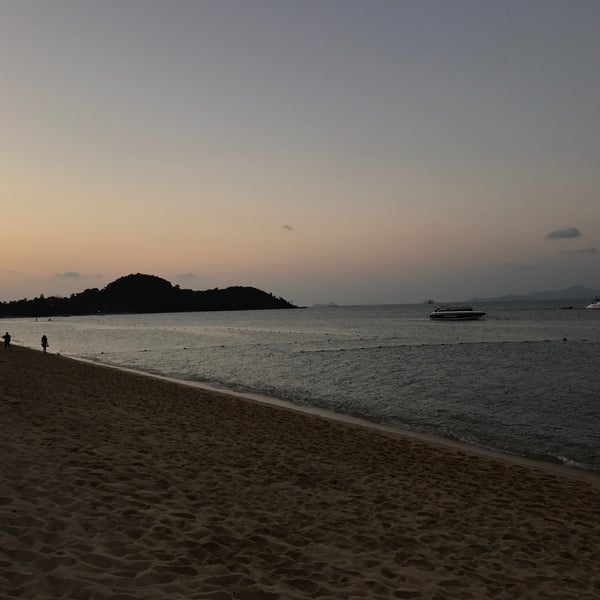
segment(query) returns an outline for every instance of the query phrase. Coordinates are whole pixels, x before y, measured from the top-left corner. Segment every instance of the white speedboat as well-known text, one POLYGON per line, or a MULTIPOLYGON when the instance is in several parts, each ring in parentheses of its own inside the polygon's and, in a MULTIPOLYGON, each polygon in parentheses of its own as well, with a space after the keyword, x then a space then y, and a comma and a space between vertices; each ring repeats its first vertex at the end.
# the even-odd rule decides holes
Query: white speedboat
POLYGON ((588 309, 600 309, 600 296, 596 296, 596 297, 593 302, 586 306, 585 308, 588 309))
POLYGON ((478 320, 486 314, 484 311, 476 310, 470 307, 450 307, 438 307, 429 315, 431 319, 442 320, 478 320))

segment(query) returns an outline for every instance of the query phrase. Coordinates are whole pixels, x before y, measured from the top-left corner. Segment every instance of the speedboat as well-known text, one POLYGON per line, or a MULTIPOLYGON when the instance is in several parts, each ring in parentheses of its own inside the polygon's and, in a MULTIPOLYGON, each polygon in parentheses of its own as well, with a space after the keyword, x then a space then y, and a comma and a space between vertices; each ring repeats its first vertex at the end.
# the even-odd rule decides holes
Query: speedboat
POLYGON ((431 319, 442 320, 475 320, 479 319, 485 315, 485 312, 468 307, 460 306, 462 307, 453 307, 438 307, 429 315, 431 319))
POLYGON ((600 296, 596 296, 593 302, 586 306, 585 308, 588 309, 600 309, 600 296))

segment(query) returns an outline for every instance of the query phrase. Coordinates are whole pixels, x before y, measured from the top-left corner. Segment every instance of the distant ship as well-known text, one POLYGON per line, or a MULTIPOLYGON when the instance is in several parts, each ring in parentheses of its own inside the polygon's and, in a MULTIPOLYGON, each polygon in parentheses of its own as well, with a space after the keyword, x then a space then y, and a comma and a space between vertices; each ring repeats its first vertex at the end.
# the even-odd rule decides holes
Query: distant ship
POLYGON ((438 307, 429 315, 431 319, 440 320, 478 320, 486 314, 484 311, 474 310, 472 307, 438 307))
POLYGON ((596 296, 593 302, 586 306, 585 308, 588 309, 600 309, 600 296, 596 296))

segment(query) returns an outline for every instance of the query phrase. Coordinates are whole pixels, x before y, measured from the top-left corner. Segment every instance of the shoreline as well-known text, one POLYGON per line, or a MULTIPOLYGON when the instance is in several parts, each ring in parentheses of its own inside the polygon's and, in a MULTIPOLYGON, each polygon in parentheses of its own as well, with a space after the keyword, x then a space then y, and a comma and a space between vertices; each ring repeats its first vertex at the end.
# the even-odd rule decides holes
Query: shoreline
POLYGON ((592 600, 600 596, 600 487, 589 481, 547 469, 474 453, 465 448, 343 422, 133 372, 18 346, 0 356, 0 453, 3 475, 0 484, 0 588, 7 599, 26 598, 210 599, 407 598, 438 600, 532 599, 592 600))
POLYGON ((458 440, 427 433, 406 430, 371 421, 367 419, 316 407, 300 405, 290 401, 262 394, 215 386, 204 382, 177 378, 150 372, 79 357, 62 355, 66 358, 137 375, 145 376, 218 394, 226 395, 279 408, 347 424, 351 426, 362 427, 393 436, 407 437, 435 445, 463 451, 497 460, 549 471, 556 474, 583 480, 600 487, 600 472, 549 460, 542 460, 501 451, 497 449, 479 446, 458 440))
MULTIPOLYGON (((470 336, 457 351, 461 361, 461 369, 450 372, 436 368, 436 360, 447 353, 428 337, 438 327, 417 327, 418 335, 399 336, 400 350, 375 350, 370 343, 357 342, 361 353, 341 353, 346 346, 342 338, 330 348, 341 352, 330 355, 327 366, 319 369, 320 355, 304 354, 305 335, 318 323, 311 319, 296 331, 286 319, 284 328, 277 335, 277 322, 259 320, 269 333, 256 339, 241 330, 227 333, 229 325, 242 324, 245 320, 218 319, 216 339, 211 328, 200 335, 199 327, 209 325, 203 319, 190 321, 186 316, 173 322, 137 317, 133 319, 101 321, 86 319, 69 325, 66 319, 51 332, 53 350, 75 357, 83 356, 101 364, 113 364, 211 385, 226 393, 253 392, 287 399, 361 417, 372 423, 387 425, 405 433, 415 432, 436 437, 439 443, 451 440, 515 459, 523 458, 553 467, 561 467, 600 475, 600 457, 594 435, 593 420, 583 416, 594 414, 594 391, 600 391, 597 384, 586 382, 585 364, 594 357, 595 347, 582 342, 567 348, 557 339, 552 342, 545 333, 543 346, 524 345, 541 337, 524 335, 519 327, 517 337, 524 344, 508 342, 509 353, 499 345, 506 336, 501 334, 497 343, 485 348, 488 334, 470 336), (518 344, 539 368, 533 382, 524 377, 512 382, 512 370, 521 351, 518 344), (242 334, 244 351, 250 352, 247 372, 239 370, 238 357, 232 357, 228 347, 230 334, 235 338, 242 334), (368 361, 380 351, 397 360, 399 371, 381 372, 378 360, 370 367, 368 361), (402 381, 399 374, 409 368, 413 374, 420 370, 419 354, 425 354, 427 375, 402 381), (127 342, 122 349, 114 348, 112 336, 114 327, 127 329, 127 342), (538 361, 548 351, 565 369, 564 378, 549 360, 538 361), (344 397, 331 385, 343 372, 344 397), (563 395, 564 407, 558 410, 553 401, 554 393, 563 395), (479 346, 487 357, 472 362, 468 355, 472 351, 479 358, 479 346), (269 346, 283 339, 302 345, 269 346), (267 352, 275 350, 278 359, 270 366, 267 352), (577 369, 569 368, 569 359, 575 353, 578 364, 577 369), (499 369, 498 352, 509 365, 499 369), (409 364, 401 360, 406 352, 411 358, 409 364), (223 334, 228 341, 225 346, 218 341, 223 334), (476 374, 483 367, 487 376, 476 374), (435 382, 444 381, 442 389, 435 382), (550 377, 542 376, 546 368, 550 377)), ((22 337, 16 341, 37 349, 44 324, 19 327, 22 337)), ((314 349, 324 349, 330 345, 323 339, 314 349)), ((368 313, 380 324, 382 315, 368 313)), ((538 328, 543 320, 536 319, 530 325, 538 328)), ((391 313, 403 319, 411 315, 391 313)), ((515 332, 511 324, 506 330, 515 332)))

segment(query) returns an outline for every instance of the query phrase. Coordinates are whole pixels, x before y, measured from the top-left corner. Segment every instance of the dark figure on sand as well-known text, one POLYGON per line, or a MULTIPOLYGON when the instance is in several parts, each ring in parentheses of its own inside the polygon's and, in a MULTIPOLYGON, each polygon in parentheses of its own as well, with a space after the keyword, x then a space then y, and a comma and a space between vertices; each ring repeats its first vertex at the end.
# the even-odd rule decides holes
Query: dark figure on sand
POLYGON ((47 336, 44 334, 41 339, 41 345, 43 349, 44 354, 45 353, 49 344, 47 336))
POLYGON ((6 349, 10 349, 11 336, 7 331, 2 337, 2 338, 4 341, 4 348, 6 349))

